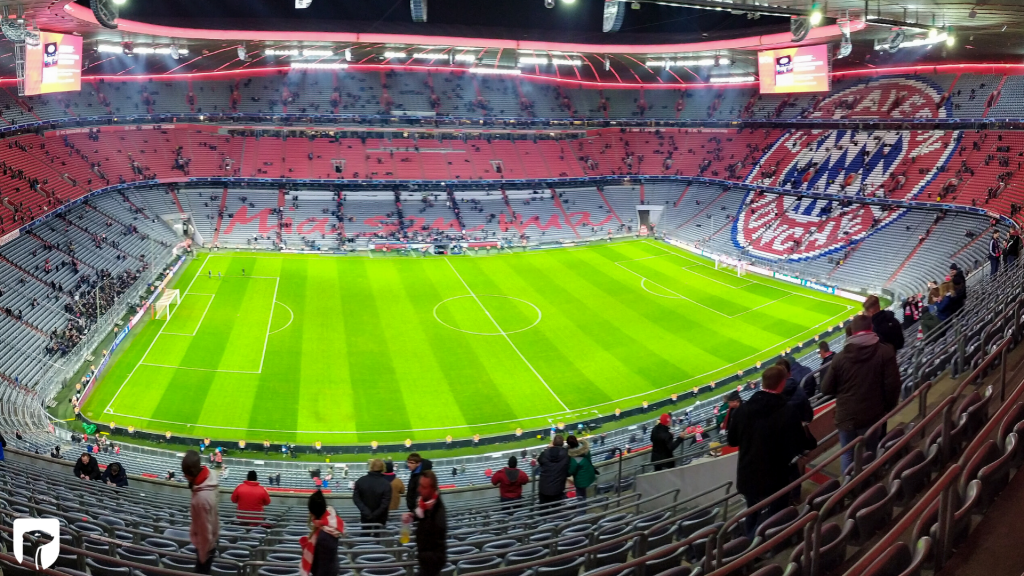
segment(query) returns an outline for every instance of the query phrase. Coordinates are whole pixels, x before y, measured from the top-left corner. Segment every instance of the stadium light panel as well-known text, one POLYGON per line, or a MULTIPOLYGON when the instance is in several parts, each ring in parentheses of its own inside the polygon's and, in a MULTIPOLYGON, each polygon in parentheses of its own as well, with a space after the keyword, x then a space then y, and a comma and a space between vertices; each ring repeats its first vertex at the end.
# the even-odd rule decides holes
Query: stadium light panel
POLYGON ((300 53, 298 49, 268 49, 264 51, 264 55, 279 56, 298 56, 300 53))
POLYGON ((407 54, 403 52, 390 51, 386 51, 383 55, 385 59, 403 59, 407 57, 407 54))
POLYGON ((331 70, 346 69, 349 65, 346 63, 309 63, 295 62, 290 65, 290 69, 320 69, 331 70))
POLYGON ((457 62, 472 63, 476 61, 476 56, 472 54, 459 54, 454 56, 454 61, 457 62))
POLYGON ((747 75, 749 76, 719 76, 711 77, 709 81, 713 84, 726 84, 735 83, 754 82, 757 78, 747 75))
POLYGON ((549 59, 547 57, 539 56, 521 56, 518 60, 519 66, 530 65, 545 65, 549 63, 549 59))
POLYGON ((521 71, 517 69, 505 68, 469 68, 469 72, 478 74, 491 75, 520 75, 521 71))
POLYGON ((326 57, 331 56, 334 54, 333 50, 327 49, 305 49, 301 51, 303 57, 326 57))
POLYGON ((114 4, 120 5, 124 5, 126 2, 126 0, 112 0, 114 4))

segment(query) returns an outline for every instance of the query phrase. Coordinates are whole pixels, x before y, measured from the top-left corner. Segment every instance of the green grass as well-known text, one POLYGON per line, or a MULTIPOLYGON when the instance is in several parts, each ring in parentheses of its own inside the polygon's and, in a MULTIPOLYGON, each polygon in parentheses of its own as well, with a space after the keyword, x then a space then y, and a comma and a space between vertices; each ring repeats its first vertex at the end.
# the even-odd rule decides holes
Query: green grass
POLYGON ((148 430, 232 440, 341 444, 422 440, 502 433, 626 409, 735 373, 821 332, 852 314, 854 302, 751 275, 739 278, 701 258, 650 240, 481 257, 364 258, 240 253, 198 255, 176 282, 184 297, 170 320, 149 321, 107 372, 83 409, 89 419, 148 430))

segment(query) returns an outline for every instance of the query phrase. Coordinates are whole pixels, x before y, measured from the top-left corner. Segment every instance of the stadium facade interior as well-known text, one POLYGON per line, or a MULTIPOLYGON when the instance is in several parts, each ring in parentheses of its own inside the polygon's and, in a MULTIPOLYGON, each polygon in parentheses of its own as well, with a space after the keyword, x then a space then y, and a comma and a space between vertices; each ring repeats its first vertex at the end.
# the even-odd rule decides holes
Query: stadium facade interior
POLYGON ((1024 67, 1007 39, 1024 33, 1024 8, 1011 2, 873 1, 576 0, 410 3, 258 2, 0 1, 0 434, 0 570, 4 576, 34 574, 46 539, 16 535, 15 519, 58 519, 60 551, 47 575, 168 576, 194 571, 187 488, 179 471, 184 450, 201 449, 221 477, 220 538, 212 572, 224 576, 300 576, 309 493, 320 487, 349 527, 339 541, 341 575, 413 576, 418 552, 395 511, 385 527, 362 526, 350 492, 373 458, 394 458, 401 479, 409 452, 431 458, 448 508, 447 576, 832 575, 1021 574, 1024 560, 1009 534, 1022 504, 1024 392, 1021 354, 1024 271, 1012 254, 1024 202, 1024 67), (791 485, 754 505, 736 490, 738 459, 722 428, 726 396, 759 394, 761 373, 782 357, 801 367, 799 386, 808 392, 817 447, 794 460, 791 485), (904 332, 899 405, 840 444, 836 400, 816 387, 829 369, 818 352, 821 341, 841 352, 848 325, 870 295, 892 308, 904 332), (587 499, 543 507, 537 497, 536 460, 553 435, 587 437, 599 473, 587 499), (260 520, 238 514, 226 495, 251 469, 272 492, 260 520), (490 480, 512 455, 532 478, 519 508, 503 506, 490 480), (80 480, 70 470, 82 452, 128 470, 130 488, 80 480), (669 469, 653 471, 649 430, 666 411, 681 442, 669 469), (954 314, 928 308, 930 293, 958 268, 966 277, 966 293, 954 314))

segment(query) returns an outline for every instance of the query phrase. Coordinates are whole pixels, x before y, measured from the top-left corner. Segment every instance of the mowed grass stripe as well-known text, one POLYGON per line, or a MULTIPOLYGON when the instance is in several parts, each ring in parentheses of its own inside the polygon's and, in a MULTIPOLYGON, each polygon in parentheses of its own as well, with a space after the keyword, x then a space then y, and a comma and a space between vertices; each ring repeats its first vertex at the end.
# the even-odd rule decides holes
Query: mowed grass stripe
MULTIPOLYGON (((486 420, 466 414, 470 423, 476 424, 514 420, 529 414, 536 416, 562 412, 562 406, 545 384, 549 380, 535 363, 535 358, 527 354, 520 346, 521 340, 510 334, 508 339, 498 333, 492 318, 501 326, 503 319, 483 312, 481 305, 486 306, 494 299, 491 295, 503 293, 494 289, 494 284, 487 272, 478 267, 496 260, 489 258, 452 260, 455 272, 443 261, 433 272, 438 282, 450 282, 450 290, 460 297, 454 314, 462 328, 469 331, 495 335, 483 336, 461 333, 457 336, 482 362, 494 387, 503 397, 510 410, 504 413, 487 410, 496 419, 486 420), (477 298, 473 298, 462 283, 463 279, 477 298), (531 369, 531 365, 539 372, 540 378, 531 369), (525 355, 526 361, 520 355, 521 351, 525 355)), ((546 322, 542 319, 538 326, 521 333, 537 337, 541 335, 539 329, 546 322)), ((522 317, 504 318, 506 324, 523 324, 522 317)), ((519 295, 525 300, 532 300, 530 295, 519 295)), ((482 392, 485 396, 491 392, 487 389, 482 392)))
MULTIPOLYGON (((402 430, 410 428, 410 419, 402 395, 394 393, 400 386, 393 359, 398 350, 392 350, 382 331, 396 327, 384 325, 372 270, 377 263, 367 260, 353 260, 352 265, 336 268, 341 289, 336 296, 342 307, 341 319, 348 358, 348 376, 351 387, 354 411, 352 424, 356 430, 402 430)), ((384 265, 393 264, 385 260, 384 265)))
MULTIPOLYGON (((533 266, 538 258, 544 261, 548 260, 546 254, 530 260, 519 260, 514 267, 510 267, 507 260, 493 259, 481 259, 459 263, 459 268, 475 290, 482 294, 514 295, 538 306, 543 316, 537 326, 527 331, 511 334, 509 338, 552 390, 536 391, 549 399, 555 395, 570 409, 586 406, 595 397, 599 402, 610 400, 588 375, 577 366, 576 360, 584 357, 586 350, 577 349, 580 355, 567 355, 562 347, 570 337, 571 324, 550 302, 552 294, 558 292, 557 286, 549 285, 547 278, 532 274, 538 269, 533 266), (542 293, 534 288, 538 284, 545 288, 542 293), (525 277, 519 274, 524 270, 531 272, 525 277)), ((529 325, 522 309, 506 308, 505 324, 518 326, 529 325)), ((555 404, 548 413, 564 411, 560 404, 555 404)))
MULTIPOLYGON (((182 362, 189 366, 198 365, 205 368, 220 368, 222 364, 237 365, 239 358, 248 362, 249 370, 258 370, 258 355, 254 358, 251 350, 228 349, 234 332, 253 330, 252 324, 240 318, 247 299, 247 294, 256 284, 244 281, 221 283, 217 290, 216 303, 206 318, 211 323, 202 325, 196 337, 192 338, 182 362)), ((173 371, 173 375, 153 413, 154 418, 173 422, 199 423, 206 400, 214 386, 218 372, 198 370, 155 368, 161 370, 173 371)), ((230 398, 217 398, 218 402, 230 402, 230 398)), ((154 351, 161 344, 158 339, 154 351)))
MULTIPOLYGON (((585 299, 577 297, 578 289, 564 289, 558 297, 563 306, 574 311, 573 316, 580 319, 581 330, 620 365, 636 376, 618 381, 606 378, 598 378, 598 384, 613 398, 622 398, 673 384, 723 364, 722 352, 730 349, 716 345, 727 338, 681 314, 670 305, 676 301, 664 301, 636 289, 639 280, 631 276, 625 279, 613 277, 618 268, 604 258, 592 263, 588 259, 575 263, 574 268, 580 276, 580 285, 592 287, 585 299), (709 331, 696 338, 694 331, 709 331)), ((557 272, 560 277, 570 272, 564 269, 557 272)), ((599 362, 593 369, 602 369, 599 362)))
MULTIPOLYGON (((308 321, 315 321, 317 315, 308 316, 304 313, 308 276, 313 268, 298 260, 277 260, 264 259, 256 261, 255 270, 260 276, 280 276, 276 301, 284 303, 296 314, 287 329, 267 336, 267 350, 261 374, 251 376, 236 393, 237 397, 251 397, 251 408, 248 414, 240 414, 248 421, 243 427, 258 429, 299 430, 310 410, 318 410, 318 405, 306 406, 301 403, 308 389, 319 389, 315 375, 305 373, 307 359, 306 350, 305 326, 308 321)), ((272 303, 273 311, 270 331, 281 330, 292 317, 284 304, 272 303)))
MULTIPOLYGON (((559 402, 531 370, 530 364, 569 408, 598 407, 601 413, 660 398, 753 365, 798 340, 804 340, 850 314, 848 301, 756 276, 740 278, 697 256, 643 242, 598 244, 586 250, 557 250, 476 258, 379 259, 233 255, 212 256, 213 282, 203 273, 192 286, 195 293, 212 292, 250 311, 265 309, 262 325, 256 329, 253 313, 211 307, 195 338, 163 336, 153 347, 154 357, 177 354, 185 365, 231 366, 249 359, 258 368, 276 281, 232 276, 281 276, 278 299, 296 315, 288 328, 270 336, 262 375, 139 366, 112 408, 140 418, 102 416, 102 411, 149 346, 163 322, 148 322, 107 374, 84 410, 99 419, 155 430, 249 440, 355 442, 437 439, 449 432, 458 437, 538 426, 563 418, 559 402), (615 263, 650 257, 642 262, 666 276, 751 311, 732 319, 679 299, 661 298, 642 289, 639 277, 615 263), (463 284, 463 279, 506 332, 532 325, 536 314, 529 305, 496 296, 518 297, 542 309, 543 318, 536 326, 507 336, 467 334, 439 323, 432 312, 440 302, 461 296, 438 308, 444 323, 469 332, 495 333, 494 324, 463 284), (202 339, 210 326, 221 334, 219 345, 202 339), (141 418, 177 421, 185 425, 159 424, 141 418), (254 428, 287 430, 277 433, 246 431, 254 428), (250 288, 239 295, 237 282, 247 282, 250 288), (252 287, 269 284, 269 292, 252 287)), ((183 333, 202 315, 201 306, 180 307, 183 333)), ((279 304, 270 330, 283 328, 292 315, 279 304)), ((203 256, 186 268, 177 286, 184 287, 202 263, 203 256)))

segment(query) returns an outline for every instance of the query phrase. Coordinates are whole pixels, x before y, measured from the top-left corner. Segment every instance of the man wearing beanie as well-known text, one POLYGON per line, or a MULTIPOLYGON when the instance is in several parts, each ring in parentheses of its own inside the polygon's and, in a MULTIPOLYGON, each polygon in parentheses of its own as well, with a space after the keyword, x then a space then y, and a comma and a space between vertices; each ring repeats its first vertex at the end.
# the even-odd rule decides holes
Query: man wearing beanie
POLYGON ((652 445, 651 462, 657 462, 665 460, 670 460, 655 465, 655 471, 659 471, 665 469, 674 468, 675 464, 674 457, 674 452, 683 441, 683 434, 681 433, 676 437, 672 432, 670 428, 672 421, 671 414, 665 413, 660 416, 658 424, 654 426, 651 432, 650 439, 652 445))
POLYGON ((389 511, 398 509, 401 500, 401 496, 405 494, 405 487, 402 481, 394 472, 394 466, 393 461, 389 460, 385 462, 385 470, 384 477, 390 480, 391 484, 391 502, 389 506, 389 511))
POLYGON ((527 474, 517 468, 517 458, 513 456, 509 458, 507 467, 500 470, 491 476, 491 480, 492 484, 499 487, 500 502, 508 504, 502 508, 507 509, 517 508, 520 504, 512 504, 522 499, 522 487, 529 483, 529 478, 527 474))

